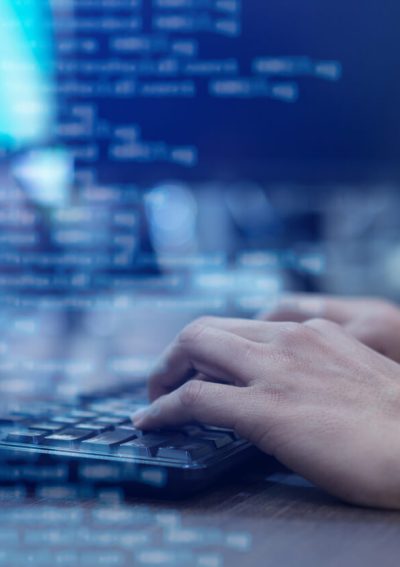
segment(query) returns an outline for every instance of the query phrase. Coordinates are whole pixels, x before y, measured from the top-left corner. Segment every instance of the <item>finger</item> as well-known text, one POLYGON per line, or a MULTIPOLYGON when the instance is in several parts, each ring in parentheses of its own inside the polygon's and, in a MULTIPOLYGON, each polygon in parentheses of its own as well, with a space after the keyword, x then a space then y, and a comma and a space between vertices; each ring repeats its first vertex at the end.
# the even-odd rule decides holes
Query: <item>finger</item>
POLYGON ((262 343, 269 342, 274 338, 279 331, 277 326, 268 325, 265 321, 250 320, 237 318, 213 317, 201 317, 201 323, 208 326, 236 334, 250 341, 258 342, 262 343))
POLYGON ((141 429, 154 429, 180 425, 194 421, 227 428, 234 429, 243 405, 243 400, 245 396, 245 390, 241 388, 196 380, 192 380, 171 393, 161 397, 148 408, 134 415, 132 419, 135 426, 141 429))
POLYGON ((309 319, 322 318, 330 320, 339 324, 345 324, 358 314, 361 305, 359 301, 355 300, 332 298, 334 297, 315 294, 295 294, 284 297, 272 311, 261 313, 259 318, 265 321, 291 321, 301 323, 309 319))
POLYGON ((150 399, 153 400, 169 392, 191 378, 197 373, 201 373, 219 380, 236 384, 247 384, 250 376, 254 377, 257 370, 257 356, 248 356, 256 350, 258 343, 248 340, 233 333, 198 322, 186 328, 168 349, 151 375, 149 381, 149 391, 150 399))
POLYGON ((230 382, 225 380, 219 380, 214 377, 205 375, 206 374, 198 373, 194 376, 194 378, 192 379, 199 380, 209 382, 224 384, 228 384, 232 382, 230 382))
POLYGON ((385 328, 381 328, 378 321, 375 325, 371 325, 371 320, 360 318, 360 320, 354 320, 345 326, 346 331, 354 337, 360 342, 379 353, 396 361, 400 360, 400 354, 398 351, 398 341, 397 334, 393 333, 393 329, 389 331, 385 328))

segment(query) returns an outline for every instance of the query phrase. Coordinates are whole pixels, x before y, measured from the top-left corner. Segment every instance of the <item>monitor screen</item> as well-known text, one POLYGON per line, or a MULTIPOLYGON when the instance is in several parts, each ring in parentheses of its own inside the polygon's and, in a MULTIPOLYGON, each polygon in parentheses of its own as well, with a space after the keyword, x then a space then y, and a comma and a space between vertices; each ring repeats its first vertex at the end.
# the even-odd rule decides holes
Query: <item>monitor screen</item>
POLYGON ((400 50, 398 30, 400 4, 395 0, 361 2, 349 0, 326 4, 315 0, 272 0, 261 2, 257 0, 120 0, 111 2, 75 1, 75 40, 61 50, 65 60, 60 78, 74 103, 67 108, 77 117, 80 111, 85 126, 74 141, 82 168, 100 170, 101 175, 154 184, 166 178, 190 180, 283 180, 315 179, 319 181, 362 179, 378 176, 398 179, 400 156, 400 50))
POLYGON ((0 3, 3 21, 14 20, 12 28, 0 38, 0 49, 4 55, 2 84, 7 85, 18 74, 18 85, 23 78, 24 89, 4 89, 0 122, 1 139, 38 139, 48 127, 52 99, 58 102, 57 120, 53 121, 52 139, 70 148, 81 181, 130 182, 149 185, 167 180, 200 181, 340 181, 374 179, 398 180, 400 176, 400 76, 400 50, 398 28, 400 5, 397 0, 363 2, 351 0, 322 4, 316 0, 270 0, 264 3, 257 0, 51 0, 47 2, 4 0, 0 3), (50 61, 48 41, 55 37, 53 48, 54 62, 50 61), (49 83, 49 69, 53 66, 53 82, 49 83))

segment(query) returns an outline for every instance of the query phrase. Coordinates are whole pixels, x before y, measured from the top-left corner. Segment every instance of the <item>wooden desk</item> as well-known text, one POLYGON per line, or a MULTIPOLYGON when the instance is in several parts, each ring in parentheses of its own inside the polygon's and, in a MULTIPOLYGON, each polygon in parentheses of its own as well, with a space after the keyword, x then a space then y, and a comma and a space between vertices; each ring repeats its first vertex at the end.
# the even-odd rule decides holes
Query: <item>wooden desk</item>
MULTIPOLYGON (((369 510, 347 506, 331 498, 296 476, 279 473, 269 479, 265 476, 265 469, 260 465, 238 480, 218 487, 188 500, 179 502, 157 502, 136 498, 117 506, 117 510, 123 510, 148 515, 142 527, 128 518, 122 526, 116 521, 100 527, 105 534, 112 530, 115 536, 128 536, 138 530, 151 538, 145 548, 117 541, 97 548, 111 554, 110 562, 93 562, 93 567, 100 565, 158 566, 209 567, 309 567, 313 566, 322 567, 398 567, 400 563, 400 513, 369 510), (181 541, 168 541, 165 535, 171 527, 181 541), (118 552, 126 554, 126 562, 119 563, 112 560, 118 552), (198 532, 204 533, 205 540, 191 542, 191 537, 198 532)), ((33 498, 26 502, 11 501, 2 507, 4 527, 4 514, 9 517, 7 511, 22 508, 39 511, 50 507, 61 510, 60 531, 69 530, 69 523, 63 520, 64 509, 83 511, 91 520, 98 510, 113 509, 112 503, 104 504, 97 500, 70 502, 33 498)), ((67 550, 82 553, 82 544, 69 544, 67 550)), ((47 534, 42 548, 53 551, 53 544, 47 534)), ((89 528, 87 519, 75 528, 80 532, 89 528)), ((43 531, 51 532, 56 526, 53 520, 43 531)), ((95 535, 98 527, 92 525, 90 529, 95 535)))
POLYGON ((324 566, 357 567, 400 567, 400 513, 380 511, 350 507, 330 497, 295 475, 279 474, 269 480, 263 478, 262 469, 240 482, 203 494, 190 501, 170 506, 174 510, 179 510, 188 522, 198 523, 200 519, 203 525, 224 527, 224 529, 251 534, 252 543, 247 551, 235 554, 224 552, 224 565, 231 567, 270 566, 299 567, 324 566))

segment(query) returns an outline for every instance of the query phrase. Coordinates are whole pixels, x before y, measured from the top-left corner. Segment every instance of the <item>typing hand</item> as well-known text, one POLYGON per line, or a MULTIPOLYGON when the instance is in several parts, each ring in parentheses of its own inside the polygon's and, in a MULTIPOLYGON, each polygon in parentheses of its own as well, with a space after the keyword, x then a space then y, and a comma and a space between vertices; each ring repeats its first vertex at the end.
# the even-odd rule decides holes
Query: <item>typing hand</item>
POLYGON ((143 429, 167 427, 195 421, 233 429, 287 466, 338 497, 354 503, 400 509, 400 366, 362 344, 338 325, 324 320, 312 320, 305 323, 271 323, 231 319, 203 318, 185 328, 168 349, 150 380, 150 395, 154 403, 146 410, 133 416, 134 425, 143 429))
POLYGON ((283 299, 274 311, 261 314, 259 318, 268 321, 288 321, 303 322, 311 318, 320 317, 336 322, 346 328, 352 335, 365 344, 395 361, 400 363, 400 309, 394 305, 383 300, 371 299, 340 299, 319 295, 290 295, 283 299))

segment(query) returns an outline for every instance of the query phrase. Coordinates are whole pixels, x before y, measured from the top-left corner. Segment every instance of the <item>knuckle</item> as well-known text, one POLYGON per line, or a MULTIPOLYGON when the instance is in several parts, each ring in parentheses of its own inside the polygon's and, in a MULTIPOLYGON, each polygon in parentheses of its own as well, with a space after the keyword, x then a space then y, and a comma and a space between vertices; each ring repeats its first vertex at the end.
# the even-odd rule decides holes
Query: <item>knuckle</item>
POLYGON ((285 347, 290 349, 296 346, 300 343, 302 343, 304 339, 308 338, 309 333, 307 328, 303 324, 290 322, 283 325, 277 337, 278 341, 284 345, 285 347))
POLYGON ((245 361, 249 361, 249 362, 253 361, 255 357, 264 352, 264 345, 247 340, 244 340, 242 348, 238 349, 236 353, 233 351, 232 356, 236 356, 245 361))
POLYGON ((192 408, 198 401, 203 391, 204 383, 198 380, 192 380, 183 385, 180 389, 179 395, 181 404, 186 407, 192 408))
POLYGON ((196 320, 192 323, 195 324, 200 325, 206 327, 214 324, 218 321, 218 317, 216 317, 209 315, 205 315, 194 319, 196 320))
POLYGON ((196 318, 196 322, 207 327, 210 325, 215 325, 217 322, 222 320, 222 318, 220 317, 215 317, 212 315, 201 315, 203 316, 196 318))
POLYGON ((339 329, 340 327, 338 324, 329 320, 321 318, 313 318, 304 323, 305 326, 314 330, 324 333, 333 331, 339 329))
POLYGON ((178 335, 177 340, 178 345, 183 346, 191 344, 198 339, 207 327, 207 326, 202 319, 197 319, 185 327, 178 335))

